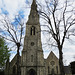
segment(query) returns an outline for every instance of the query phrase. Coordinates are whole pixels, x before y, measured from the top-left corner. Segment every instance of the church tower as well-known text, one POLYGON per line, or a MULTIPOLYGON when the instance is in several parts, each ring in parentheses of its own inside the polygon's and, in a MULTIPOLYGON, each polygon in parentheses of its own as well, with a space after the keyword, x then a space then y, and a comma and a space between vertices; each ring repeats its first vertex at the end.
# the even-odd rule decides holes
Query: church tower
POLYGON ((39 17, 37 9, 36 1, 34 0, 33 1, 31 6, 31 10, 30 13, 29 18, 26 24, 26 33, 24 41, 24 47, 22 52, 21 63, 21 75, 45 75, 45 74, 44 71, 45 73, 44 68, 45 70, 44 60, 42 47, 41 40, 41 34, 40 30, 42 30, 40 28, 39 17))

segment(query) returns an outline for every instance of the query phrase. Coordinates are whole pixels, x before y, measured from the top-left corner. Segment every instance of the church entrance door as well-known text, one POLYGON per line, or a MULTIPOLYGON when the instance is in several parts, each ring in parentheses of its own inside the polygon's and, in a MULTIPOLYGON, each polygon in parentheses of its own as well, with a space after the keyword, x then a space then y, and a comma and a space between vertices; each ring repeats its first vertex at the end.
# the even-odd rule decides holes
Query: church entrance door
POLYGON ((36 74, 35 70, 31 69, 30 68, 28 75, 36 75, 36 74))

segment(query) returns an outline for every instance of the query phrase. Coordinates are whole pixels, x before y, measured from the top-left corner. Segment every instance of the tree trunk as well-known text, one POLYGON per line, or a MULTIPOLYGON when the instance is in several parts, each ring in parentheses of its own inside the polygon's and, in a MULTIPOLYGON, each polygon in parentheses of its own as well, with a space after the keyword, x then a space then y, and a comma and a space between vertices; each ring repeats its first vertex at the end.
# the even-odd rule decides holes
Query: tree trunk
POLYGON ((20 47, 18 43, 17 48, 17 75, 20 75, 20 61, 19 63, 20 59, 19 56, 20 58, 19 51, 20 47))
POLYGON ((63 56, 62 47, 59 47, 59 63, 60 71, 60 75, 65 75, 63 62, 63 56))

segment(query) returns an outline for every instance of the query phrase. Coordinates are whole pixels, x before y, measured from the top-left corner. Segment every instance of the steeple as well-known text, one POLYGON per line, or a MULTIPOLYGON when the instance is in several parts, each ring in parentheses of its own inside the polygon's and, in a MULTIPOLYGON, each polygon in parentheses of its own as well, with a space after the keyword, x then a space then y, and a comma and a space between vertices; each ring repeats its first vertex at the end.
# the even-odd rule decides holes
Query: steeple
POLYGON ((33 0, 31 7, 30 16, 29 14, 28 20, 26 24, 26 32, 24 41, 24 45, 22 53, 22 57, 21 58, 22 60, 21 65, 22 63, 21 67, 22 65, 21 70, 21 75, 45 75, 44 70, 45 69, 44 64, 44 60, 42 47, 41 40, 41 34, 40 29, 41 31, 39 20, 39 16, 37 11, 37 7, 36 0, 33 0))
POLYGON ((38 13, 37 8, 36 0, 33 0, 31 7, 31 9, 29 17, 27 23, 27 25, 35 25, 39 24, 39 17, 38 13))
POLYGON ((36 10, 37 12, 37 9, 36 0, 33 0, 33 4, 32 2, 31 8, 32 10, 36 10))

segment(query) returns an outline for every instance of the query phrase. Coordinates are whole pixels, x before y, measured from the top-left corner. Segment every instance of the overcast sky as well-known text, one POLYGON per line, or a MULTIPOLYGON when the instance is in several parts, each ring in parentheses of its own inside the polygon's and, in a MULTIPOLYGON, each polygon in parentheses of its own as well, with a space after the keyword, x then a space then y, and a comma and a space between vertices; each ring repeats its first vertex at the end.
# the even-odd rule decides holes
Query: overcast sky
MULTIPOLYGON (((25 23, 27 21, 29 13, 29 8, 26 9, 27 6, 26 3, 28 4, 30 2, 31 4, 32 0, 28 2, 27 0, 0 0, 0 14, 5 14, 9 16, 13 19, 15 17, 13 16, 19 13, 23 15, 24 15, 25 19, 25 23)), ((70 40, 69 43, 67 39, 67 41, 65 41, 63 50, 64 60, 66 60, 66 62, 67 66, 70 62, 75 60, 73 57, 75 56, 75 42, 74 44, 75 40, 74 41, 70 40)), ((44 56, 46 59, 49 54, 51 50, 54 52, 57 57, 58 57, 58 53, 57 49, 53 48, 51 49, 47 48, 45 48, 43 47, 44 52, 44 56)), ((45 39, 45 36, 44 38, 42 33, 42 41, 46 40, 45 39)), ((13 52, 12 55, 11 60, 15 54, 15 52, 13 52)), ((74 39, 75 39, 75 37, 71 37, 74 39)), ((43 3, 43 0, 40 1, 43 3)), ((74 0, 74 2, 75 2, 75 1, 74 0)))

